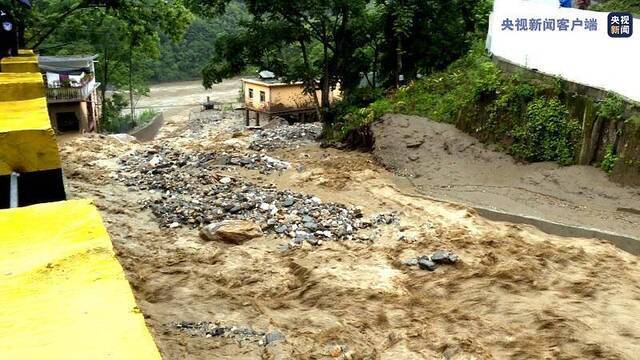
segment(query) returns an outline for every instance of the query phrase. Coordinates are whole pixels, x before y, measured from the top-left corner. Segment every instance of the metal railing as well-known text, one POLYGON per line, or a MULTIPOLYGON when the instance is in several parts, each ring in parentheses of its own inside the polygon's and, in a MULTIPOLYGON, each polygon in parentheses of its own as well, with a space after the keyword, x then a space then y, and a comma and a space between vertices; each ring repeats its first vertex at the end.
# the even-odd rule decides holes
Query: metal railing
POLYGON ((95 78, 92 76, 82 81, 79 87, 63 86, 55 86, 51 87, 47 86, 46 90, 47 100, 50 102, 64 102, 85 101, 91 94, 96 86, 95 78))

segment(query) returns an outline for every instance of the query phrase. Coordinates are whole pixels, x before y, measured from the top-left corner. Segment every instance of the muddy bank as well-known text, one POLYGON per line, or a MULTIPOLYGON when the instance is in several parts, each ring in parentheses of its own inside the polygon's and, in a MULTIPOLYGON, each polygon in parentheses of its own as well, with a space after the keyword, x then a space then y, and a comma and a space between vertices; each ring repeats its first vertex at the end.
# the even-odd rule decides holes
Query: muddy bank
POLYGON ((624 187, 610 181, 605 173, 591 166, 577 166, 561 167, 554 163, 521 164, 515 161, 508 155, 494 150, 451 125, 433 122, 424 118, 394 114, 385 116, 381 122, 374 124, 375 147, 374 154, 381 163, 410 178, 411 182, 425 194, 437 198, 545 219, 550 221, 602 230, 640 238, 640 229, 637 225, 640 221, 640 188, 624 187))

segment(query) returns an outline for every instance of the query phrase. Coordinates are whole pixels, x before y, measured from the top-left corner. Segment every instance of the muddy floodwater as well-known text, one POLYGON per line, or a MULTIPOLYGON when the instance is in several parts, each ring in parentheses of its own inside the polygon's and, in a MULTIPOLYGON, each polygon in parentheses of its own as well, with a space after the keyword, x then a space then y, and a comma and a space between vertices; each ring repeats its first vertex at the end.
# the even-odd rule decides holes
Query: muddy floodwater
MULTIPOLYGON (((231 111, 207 123, 189 124, 189 115, 197 106, 177 106, 184 102, 196 103, 208 96, 234 101, 240 84, 235 80, 208 92, 184 83, 155 86, 145 104, 168 107, 167 124, 156 141, 142 144, 106 136, 90 135, 66 141, 60 147, 71 198, 93 198, 99 208, 148 325, 165 359, 637 359, 640 351, 640 269, 637 258, 601 240, 557 237, 528 226, 487 221, 467 206, 432 200, 397 174, 383 167, 372 154, 323 148, 295 126, 256 132, 242 128, 242 116, 231 111), (235 243, 201 237, 201 226, 226 220, 240 221, 253 226, 252 236, 235 243), (432 271, 425 270, 414 261, 442 249, 457 254, 458 262, 440 264, 432 271), (276 145, 256 147, 254 142, 273 138, 276 145)), ((442 170, 433 169, 432 185, 442 185, 442 170)), ((429 186, 429 175, 422 176, 420 186, 429 186)), ((550 170, 540 169, 541 175, 527 175, 535 180, 550 170)))

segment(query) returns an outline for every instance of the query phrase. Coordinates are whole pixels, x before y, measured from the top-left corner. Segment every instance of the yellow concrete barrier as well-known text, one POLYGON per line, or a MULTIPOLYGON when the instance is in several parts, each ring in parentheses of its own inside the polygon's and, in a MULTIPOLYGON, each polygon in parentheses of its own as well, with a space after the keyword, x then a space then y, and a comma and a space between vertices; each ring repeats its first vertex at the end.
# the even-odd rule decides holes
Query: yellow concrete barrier
POLYGON ((36 55, 32 49, 19 49, 18 52, 18 56, 36 56, 36 55))
POLYGON ((0 359, 160 359, 159 353, 136 305, 132 292, 121 267, 114 254, 111 242, 96 208, 88 201, 65 201, 0 211, 0 359))
POLYGON ((45 97, 45 91, 43 79, 41 73, 0 73, 0 102, 9 101, 25 100, 45 97))
POLYGON ((13 57, 5 57, 0 60, 0 67, 2 72, 9 73, 36 73, 40 72, 37 59, 36 55, 25 54, 26 55, 21 55, 13 57))
POLYGON ((14 171, 21 173, 57 169, 61 166, 58 150, 53 131, 51 127, 45 98, 37 98, 28 100, 0 102, 0 175, 6 175, 14 171))
POLYGON ((39 203, 64 200, 66 198, 62 175, 61 164, 54 132, 49 119, 42 77, 39 73, 0 73, 0 208, 7 208, 10 204, 9 195, 10 173, 15 172, 20 174, 18 181, 19 205, 24 206, 39 203))

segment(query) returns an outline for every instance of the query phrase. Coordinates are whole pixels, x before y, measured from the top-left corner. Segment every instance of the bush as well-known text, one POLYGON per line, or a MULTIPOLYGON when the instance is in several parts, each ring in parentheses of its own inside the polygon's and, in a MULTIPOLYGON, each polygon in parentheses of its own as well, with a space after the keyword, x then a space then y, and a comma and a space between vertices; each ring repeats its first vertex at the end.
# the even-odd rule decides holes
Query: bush
POLYGON ((512 134, 514 141, 509 151, 516 157, 529 161, 556 161, 564 166, 573 163, 575 150, 581 131, 580 124, 569 117, 569 112, 566 106, 556 99, 539 98, 530 103, 527 108, 523 121, 515 127, 512 134))
POLYGON ((150 109, 147 109, 137 116, 135 123, 136 128, 137 127, 142 126, 152 121, 158 113, 158 112, 155 111, 150 109))
POLYGON ((128 106, 128 102, 124 94, 118 93, 113 93, 111 97, 103 100, 103 105, 102 118, 99 131, 109 133, 117 133, 126 132, 130 126, 130 116, 122 115, 122 110, 128 106))
POLYGON ((103 111, 100 131, 106 133, 125 133, 138 126, 144 125, 152 120, 157 114, 157 112, 148 109, 139 114, 133 122, 130 114, 123 115, 123 110, 129 105, 124 94, 114 93, 109 99, 105 99, 103 103, 103 111))
POLYGON ((626 105, 624 100, 618 96, 614 95, 608 95, 605 99, 600 102, 598 108, 597 115, 602 118, 612 120, 621 120, 624 115, 626 105))
POLYGON ((610 144, 611 145, 608 145, 605 151, 604 158, 600 165, 601 169, 609 174, 612 172, 614 167, 618 160, 618 156, 614 153, 614 146, 610 144))

